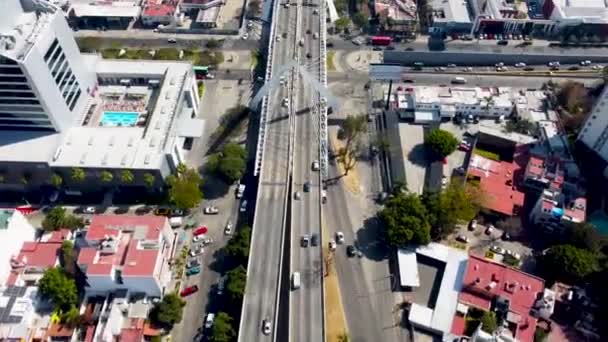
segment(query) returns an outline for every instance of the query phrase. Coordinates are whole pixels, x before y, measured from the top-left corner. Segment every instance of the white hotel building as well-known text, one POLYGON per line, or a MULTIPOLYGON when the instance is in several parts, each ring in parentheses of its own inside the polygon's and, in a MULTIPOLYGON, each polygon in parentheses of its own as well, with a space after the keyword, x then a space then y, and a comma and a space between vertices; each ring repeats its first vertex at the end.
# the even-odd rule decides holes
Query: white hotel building
POLYGON ((0 131, 0 174, 2 178, 0 190, 26 191, 48 183, 52 174, 61 175, 65 186, 76 191, 97 185, 99 172, 108 171, 115 174, 114 180, 118 183, 120 170, 129 170, 135 175, 133 184, 143 184, 144 174, 153 174, 159 184, 184 158, 186 141, 202 135, 203 121, 198 119, 199 97, 191 64, 185 62, 106 60, 97 55, 81 54, 61 10, 44 0, 4 0, 0 17, 0 131), (69 177, 74 167, 86 171, 87 180, 76 183, 69 177))

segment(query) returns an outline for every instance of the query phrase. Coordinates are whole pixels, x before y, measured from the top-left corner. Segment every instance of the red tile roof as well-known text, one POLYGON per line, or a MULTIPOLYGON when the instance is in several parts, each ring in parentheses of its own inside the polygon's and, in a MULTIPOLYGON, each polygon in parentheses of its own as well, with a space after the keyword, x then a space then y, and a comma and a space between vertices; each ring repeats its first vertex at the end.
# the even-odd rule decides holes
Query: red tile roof
POLYGON ((463 336, 465 332, 466 324, 465 316, 455 315, 453 321, 451 331, 451 333, 457 336, 463 336))
POLYGON ((480 178, 480 186, 485 195, 483 205, 487 208, 500 213, 511 216, 517 214, 516 209, 523 207, 525 193, 519 189, 518 178, 522 170, 520 163, 514 162, 495 161, 473 154, 469 166, 469 175, 480 178))
POLYGON ((104 239, 105 235, 110 236, 117 237, 121 231, 132 231, 138 227, 147 227, 146 239, 155 240, 159 238, 160 234, 167 221, 167 217, 157 216, 111 215, 97 215, 92 218, 86 237, 87 241, 98 241, 104 239))
POLYGON ((143 329, 131 328, 126 328, 121 330, 121 332, 119 340, 121 342, 141 342, 143 339, 143 329))
POLYGON ((160 5, 148 5, 144 7, 143 11, 143 15, 146 16, 153 17, 164 16, 168 16, 173 15, 176 9, 176 5, 164 4, 160 5))
POLYGON ((519 315, 521 319, 515 332, 515 337, 522 342, 532 342, 536 325, 536 319, 529 315, 536 299, 544 291, 544 283, 542 279, 513 268, 472 255, 470 255, 463 283, 463 289, 459 297, 459 301, 486 310, 490 309, 491 300, 498 296, 510 299, 510 311, 519 315))
POLYGON ((163 244, 161 237, 162 230, 166 227, 167 221, 166 217, 146 216, 125 216, 109 215, 107 216, 95 216, 92 221, 86 237, 88 241, 101 243, 107 237, 113 237, 114 248, 107 248, 107 252, 102 253, 102 249, 95 247, 89 247, 81 249, 78 259, 78 264, 82 267, 86 267, 87 275, 110 275, 116 266, 122 266, 122 277, 151 276, 155 274, 157 262, 163 253, 160 249, 163 244), (153 242, 145 248, 142 247, 142 242, 153 242))
POLYGON ((61 243, 51 242, 53 243, 41 242, 24 242, 20 252, 17 258, 17 260, 24 262, 28 266, 32 267, 49 268, 53 267, 56 265, 61 247, 61 243))

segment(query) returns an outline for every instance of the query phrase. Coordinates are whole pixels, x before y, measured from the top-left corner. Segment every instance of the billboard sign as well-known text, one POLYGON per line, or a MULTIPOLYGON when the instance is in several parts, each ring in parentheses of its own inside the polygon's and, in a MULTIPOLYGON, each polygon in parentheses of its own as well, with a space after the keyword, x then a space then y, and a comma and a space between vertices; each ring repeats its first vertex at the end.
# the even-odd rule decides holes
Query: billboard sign
POLYGON ((406 77, 406 67, 400 65, 380 64, 370 64, 369 72, 369 76, 372 81, 397 81, 401 80, 406 77))

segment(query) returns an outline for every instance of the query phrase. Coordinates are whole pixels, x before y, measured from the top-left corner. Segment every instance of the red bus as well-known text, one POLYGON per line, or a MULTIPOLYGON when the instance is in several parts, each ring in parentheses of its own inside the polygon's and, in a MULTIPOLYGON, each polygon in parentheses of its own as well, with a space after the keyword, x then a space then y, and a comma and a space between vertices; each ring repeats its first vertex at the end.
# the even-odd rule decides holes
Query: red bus
POLYGON ((373 36, 371 39, 372 46, 373 45, 387 46, 391 44, 392 40, 392 38, 387 36, 373 36))

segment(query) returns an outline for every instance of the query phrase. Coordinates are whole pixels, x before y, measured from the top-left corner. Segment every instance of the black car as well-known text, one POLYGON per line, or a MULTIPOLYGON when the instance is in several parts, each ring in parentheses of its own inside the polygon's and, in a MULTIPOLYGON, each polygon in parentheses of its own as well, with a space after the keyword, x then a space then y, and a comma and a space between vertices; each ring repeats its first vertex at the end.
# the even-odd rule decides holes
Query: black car
POLYGON ((348 245, 346 249, 347 256, 350 257, 354 257, 356 253, 356 248, 352 245, 348 245))
POLYGON ((395 47, 391 45, 392 46, 388 46, 387 45, 386 50, 395 50, 395 47))
POLYGON ((308 247, 309 242, 309 238, 308 235, 305 235, 301 237, 300 245, 305 248, 308 247))
POLYGON ((374 49, 372 50, 377 51, 382 51, 382 48, 377 46, 376 46, 372 48, 374 49))
POLYGON ((310 239, 311 246, 318 246, 319 241, 319 237, 318 234, 314 233, 311 236, 311 241, 310 239))
POLYGON ((497 42, 497 45, 501 45, 504 46, 508 45, 508 41, 506 40, 501 40, 497 42))
POLYGON ((311 58, 312 56, 310 52, 309 51, 306 55, 307 58, 311 58))
POLYGON ((311 185, 310 182, 305 182, 307 183, 304 183, 303 187, 303 191, 306 192, 310 192, 311 185))

